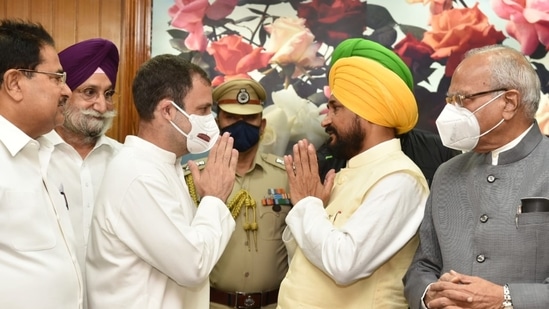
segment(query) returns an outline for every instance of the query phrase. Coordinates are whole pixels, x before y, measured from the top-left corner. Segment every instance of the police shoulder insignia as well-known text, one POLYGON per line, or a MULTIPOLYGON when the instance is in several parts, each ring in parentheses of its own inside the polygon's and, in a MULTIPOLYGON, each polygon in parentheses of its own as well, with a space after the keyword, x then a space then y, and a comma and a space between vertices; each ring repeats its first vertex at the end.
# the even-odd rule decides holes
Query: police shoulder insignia
POLYGON ((270 164, 283 170, 285 170, 284 159, 281 157, 277 156, 273 154, 263 153, 261 156, 263 160, 264 161, 270 164))

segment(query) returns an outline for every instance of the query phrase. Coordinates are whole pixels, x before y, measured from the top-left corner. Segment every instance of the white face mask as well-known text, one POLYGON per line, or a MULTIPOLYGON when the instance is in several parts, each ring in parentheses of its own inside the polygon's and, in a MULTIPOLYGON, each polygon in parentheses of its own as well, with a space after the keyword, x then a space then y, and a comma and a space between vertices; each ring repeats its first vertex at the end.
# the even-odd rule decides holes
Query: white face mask
POLYGON ((185 133, 174 123, 170 119, 170 122, 175 129, 187 138, 187 149, 192 154, 202 153, 210 150, 218 139, 219 135, 219 129, 215 120, 215 119, 211 113, 207 115, 197 115, 193 114, 189 115, 172 101, 171 104, 180 112, 186 116, 191 124, 191 130, 189 133, 185 133))
POLYGON ((450 148, 462 151, 470 151, 475 148, 480 138, 481 137, 489 133, 503 123, 504 118, 493 127, 480 135, 480 127, 477 119, 474 115, 475 113, 500 97, 505 92, 502 92, 472 112, 465 108, 452 104, 446 104, 443 110, 436 120, 436 125, 442 141, 443 145, 450 148))

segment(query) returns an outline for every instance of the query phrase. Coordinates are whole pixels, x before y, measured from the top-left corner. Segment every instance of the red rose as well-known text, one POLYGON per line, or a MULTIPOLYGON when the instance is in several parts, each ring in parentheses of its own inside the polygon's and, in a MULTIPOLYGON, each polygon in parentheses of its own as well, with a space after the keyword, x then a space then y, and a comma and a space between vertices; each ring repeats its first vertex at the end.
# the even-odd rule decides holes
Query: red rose
POLYGON ((502 32, 495 29, 493 25, 489 24, 488 19, 478 8, 478 2, 473 8, 453 9, 444 11, 439 14, 432 16, 431 22, 432 30, 426 32, 422 41, 432 47, 435 51, 431 56, 435 59, 439 59, 448 58, 446 65, 445 76, 451 76, 459 63, 462 59, 464 53, 470 49, 498 43, 501 43, 505 38, 502 32))
POLYGON ((365 11, 364 4, 357 0, 312 0, 312 2, 300 4, 297 11, 298 17, 305 19, 307 28, 309 28, 315 36, 316 40, 323 42, 329 45, 335 46, 345 39, 352 37, 361 37, 366 28, 365 11))
MULTIPOLYGON (((208 53, 212 55, 216 62, 216 70, 225 75, 225 78, 230 79, 237 76, 239 77, 250 78, 248 72, 267 66, 269 61, 273 54, 265 52, 262 48, 255 48, 249 44, 244 42, 240 36, 234 35, 230 35, 224 37, 217 41, 212 42, 207 49, 208 53)), ((213 86, 215 86, 214 81, 217 83, 219 79, 218 77, 217 80, 212 81, 213 86)))
POLYGON ((423 42, 418 40, 411 34, 407 34, 400 42, 395 45, 393 49, 410 68, 414 67, 414 63, 418 63, 425 67, 429 67, 433 61, 430 55, 435 51, 431 47, 423 42))

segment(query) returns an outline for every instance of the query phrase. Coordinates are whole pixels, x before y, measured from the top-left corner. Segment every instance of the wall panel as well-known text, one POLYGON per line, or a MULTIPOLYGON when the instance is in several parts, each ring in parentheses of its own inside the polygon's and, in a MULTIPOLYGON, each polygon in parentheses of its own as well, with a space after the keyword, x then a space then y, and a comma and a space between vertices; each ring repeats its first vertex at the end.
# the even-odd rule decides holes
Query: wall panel
POLYGON ((42 1, 34 1, 29 7, 29 19, 33 21, 37 21, 41 23, 44 27, 48 29, 52 29, 54 12, 53 11, 53 0, 44 0, 42 1))
MULTIPOLYGON (((151 36, 151 24, 152 0, 143 0, 137 1, 127 0, 124 12, 124 21, 125 25, 123 35, 124 42, 122 52, 124 56, 124 69, 119 73, 120 89, 125 95, 121 97, 119 113, 125 117, 118 117, 119 127, 127 134, 137 134, 138 118, 137 113, 132 103, 131 88, 133 77, 141 64, 150 58, 151 36)), ((123 136, 119 136, 120 141, 123 136)))
POLYGON ((32 0, 5 0, 6 2, 6 11, 8 16, 10 15, 14 17, 26 19, 30 19, 30 11, 29 6, 30 8, 29 2, 32 0))
POLYGON ((99 32, 102 37, 110 37, 120 49, 123 30, 123 14, 124 10, 123 1, 100 0, 100 6, 101 18, 98 26, 99 32))
MULTIPOLYGON (((76 25, 78 21, 76 13, 77 3, 79 1, 69 0, 53 0, 53 25, 51 31, 56 43, 58 50, 61 50, 72 44, 76 41, 77 29, 76 25)), ((37 2, 38 0, 33 0, 37 2)))
POLYGON ((1 1, 0 4, 0 18, 5 18, 7 14, 6 12, 7 10, 7 1, 1 1))
POLYGON ((99 26, 101 21, 103 17, 99 9, 101 1, 95 0, 97 1, 78 1, 76 9, 77 26, 76 31, 76 41, 80 41, 88 39, 99 36, 99 26))

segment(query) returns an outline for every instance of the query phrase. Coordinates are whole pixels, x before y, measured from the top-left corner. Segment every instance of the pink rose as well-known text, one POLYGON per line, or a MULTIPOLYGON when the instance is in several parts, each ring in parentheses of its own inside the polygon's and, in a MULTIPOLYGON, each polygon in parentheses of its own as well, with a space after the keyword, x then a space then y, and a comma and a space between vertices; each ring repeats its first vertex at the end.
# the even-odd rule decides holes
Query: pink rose
POLYGON ((267 66, 272 54, 264 52, 262 48, 254 48, 249 44, 244 42, 240 36, 234 35, 228 35, 217 41, 212 42, 207 49, 209 54, 213 56, 216 62, 216 70, 226 76, 218 76, 212 81, 212 85, 216 86, 225 80, 236 78, 250 78, 248 72, 267 66))
POLYGON ((300 74, 302 69, 308 67, 316 67, 324 65, 324 58, 315 56, 320 46, 320 42, 314 42, 314 35, 305 26, 305 20, 300 18, 294 18, 282 17, 275 20, 273 24, 265 26, 265 30, 270 34, 270 38, 265 45, 265 51, 275 53, 269 63, 276 63, 282 66, 291 64, 295 64, 297 69, 295 74, 300 74))
POLYGON ((421 3, 425 5, 431 2, 433 0, 405 0, 409 3, 412 4, 421 3))
POLYGON ((434 49, 435 52, 430 56, 435 60, 447 58, 447 62, 445 68, 445 76, 451 76, 467 50, 474 48, 492 44, 501 43, 505 38, 502 32, 498 31, 488 22, 488 18, 478 9, 478 2, 471 8, 455 9, 444 11, 437 15, 433 15, 431 21, 432 29, 425 33, 422 41, 434 49))
POLYGON ((232 12, 238 1, 239 0, 218 0, 210 5, 209 0, 175 0, 175 4, 170 7, 168 13, 171 18, 171 26, 185 30, 189 33, 189 34, 185 40, 185 46, 191 50, 202 51, 206 50, 207 40, 204 34, 204 30, 203 19, 206 14, 211 19, 218 20, 227 16, 232 12))
POLYGON ((527 55, 531 55, 536 49, 540 43, 546 46, 549 45, 549 1, 545 0, 491 0, 492 7, 498 16, 509 21, 505 27, 510 36, 516 39, 521 45, 522 52, 527 55))
POLYGON ((549 135, 549 99, 548 95, 542 93, 541 96, 538 110, 536 114, 536 119, 541 130, 543 134, 549 135))
POLYGON ((432 0, 430 4, 430 13, 433 15, 439 14, 444 11, 449 10, 453 8, 453 1, 451 0, 432 0))

